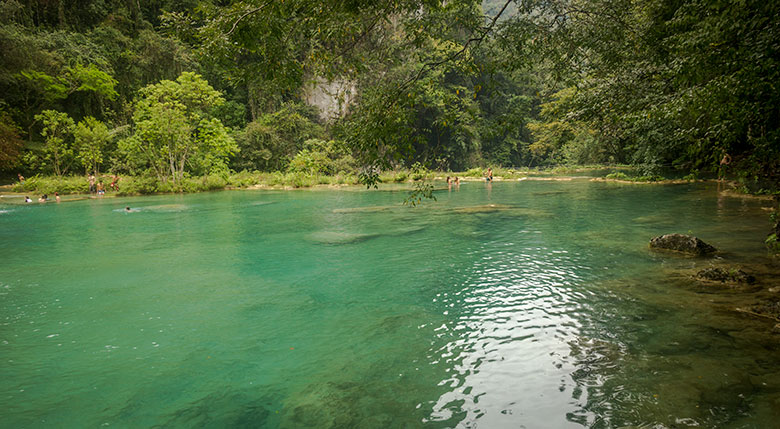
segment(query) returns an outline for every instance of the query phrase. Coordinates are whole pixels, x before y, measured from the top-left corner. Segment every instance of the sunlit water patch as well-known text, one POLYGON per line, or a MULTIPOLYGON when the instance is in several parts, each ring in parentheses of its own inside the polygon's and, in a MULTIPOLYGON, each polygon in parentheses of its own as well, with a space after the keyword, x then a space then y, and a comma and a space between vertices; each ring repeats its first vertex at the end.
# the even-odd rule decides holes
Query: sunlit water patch
POLYGON ((767 258, 762 243, 769 225, 763 202, 719 196, 712 185, 634 186, 576 180, 565 182, 527 180, 515 183, 469 183, 436 192, 437 200, 412 209, 401 204, 405 190, 369 191, 250 191, 0 206, 0 416, 7 427, 79 426, 356 427, 771 427, 780 415, 780 355, 771 322, 733 311, 760 296, 771 299, 776 263, 767 258), (648 238, 668 232, 693 233, 723 250, 714 260, 649 252, 648 238), (755 271, 760 281, 749 289, 712 288, 694 284, 689 271, 726 261, 755 271))

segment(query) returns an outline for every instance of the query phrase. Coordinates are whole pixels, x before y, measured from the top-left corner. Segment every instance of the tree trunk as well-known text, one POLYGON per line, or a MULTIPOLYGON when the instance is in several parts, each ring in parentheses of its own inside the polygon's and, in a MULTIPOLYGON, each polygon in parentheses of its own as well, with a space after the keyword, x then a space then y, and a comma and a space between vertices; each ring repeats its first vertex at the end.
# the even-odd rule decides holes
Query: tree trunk
POLYGON ((66 29, 66 22, 64 8, 64 0, 59 0, 58 7, 58 15, 59 25, 60 29, 66 29))
POLYGON ((177 170, 175 166, 175 158, 173 154, 173 149, 169 144, 168 156, 169 154, 169 165, 174 185, 177 181, 177 170))
POLYGON ((59 166, 59 157, 57 153, 55 151, 54 162, 55 174, 59 177, 61 177, 61 172, 59 166))

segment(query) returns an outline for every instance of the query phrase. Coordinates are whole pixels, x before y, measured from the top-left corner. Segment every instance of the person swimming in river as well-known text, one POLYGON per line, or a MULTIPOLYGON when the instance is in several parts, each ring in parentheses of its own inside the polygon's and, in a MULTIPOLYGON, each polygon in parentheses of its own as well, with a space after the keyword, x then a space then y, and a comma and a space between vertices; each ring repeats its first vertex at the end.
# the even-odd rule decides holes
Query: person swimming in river
POLYGON ((28 203, 32 202, 31 198, 29 196, 25 196, 25 202, 28 203))
POLYGON ((128 206, 125 207, 125 212, 128 213, 132 211, 130 207, 128 206))
POLYGON ((48 198, 48 196, 47 194, 43 194, 39 199, 38 202, 43 203, 47 202, 48 198))
POLYGON ((493 173, 492 168, 489 167, 486 173, 486 182, 492 182, 493 180, 493 173))

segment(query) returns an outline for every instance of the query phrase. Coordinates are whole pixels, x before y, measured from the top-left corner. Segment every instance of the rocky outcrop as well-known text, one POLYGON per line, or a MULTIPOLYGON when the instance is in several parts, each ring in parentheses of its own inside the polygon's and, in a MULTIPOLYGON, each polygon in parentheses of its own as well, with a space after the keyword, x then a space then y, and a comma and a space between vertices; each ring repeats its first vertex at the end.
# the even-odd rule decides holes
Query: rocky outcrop
POLYGON ((303 97, 306 103, 311 106, 316 106, 319 110, 319 115, 322 120, 328 122, 339 118, 345 115, 348 111, 353 102, 357 92, 355 83, 351 81, 341 79, 331 80, 327 80, 321 77, 317 77, 308 82, 304 87, 303 92, 303 97))
POLYGON ((693 236, 681 234, 668 234, 652 238, 650 242, 650 247, 654 249, 670 250, 695 255, 705 255, 716 252, 716 248, 704 242, 698 238, 693 236))
POLYGON ((714 282, 729 283, 737 283, 752 284, 756 281, 755 277, 743 271, 743 270, 734 268, 728 269, 717 267, 711 267, 700 270, 696 273, 695 278, 699 280, 714 282))

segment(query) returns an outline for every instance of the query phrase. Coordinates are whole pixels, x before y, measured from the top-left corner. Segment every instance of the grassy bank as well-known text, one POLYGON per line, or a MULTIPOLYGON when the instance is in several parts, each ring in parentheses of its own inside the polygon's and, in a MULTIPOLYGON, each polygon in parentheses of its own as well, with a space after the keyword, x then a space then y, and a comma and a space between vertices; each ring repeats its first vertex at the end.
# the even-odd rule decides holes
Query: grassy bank
MULTIPOLYGON (((335 175, 313 174, 298 172, 251 172, 243 171, 235 173, 185 178, 182 184, 162 183, 154 177, 144 176, 121 176, 118 191, 109 189, 110 178, 105 178, 103 182, 108 194, 121 195, 136 195, 181 192, 189 193, 227 189, 239 189, 252 187, 305 188, 320 185, 359 185, 358 174, 341 174, 335 175)), ((52 194, 56 192, 62 195, 89 193, 88 182, 86 176, 41 176, 37 175, 27 179, 23 184, 17 182, 10 187, 13 192, 33 195, 52 194)), ((617 170, 626 171, 629 167, 621 166, 597 166, 559 167, 544 169, 518 168, 494 168, 493 173, 496 180, 515 180, 522 177, 537 176, 588 174, 599 177, 617 170)), ((379 183, 402 183, 423 180, 434 180, 457 176, 463 180, 482 180, 485 174, 485 168, 475 168, 462 172, 421 170, 423 171, 403 170, 381 172, 379 179, 379 183)))
MULTIPOLYGON (((179 184, 159 182, 156 177, 140 176, 122 176, 118 184, 120 190, 116 191, 109 188, 110 180, 104 180, 107 194, 126 195, 136 195, 181 192, 189 193, 227 189, 237 189, 255 186, 282 187, 292 187, 296 188, 309 187, 321 184, 357 184, 357 175, 339 175, 331 176, 311 174, 275 172, 241 172, 222 175, 211 175, 185 178, 183 182, 179 184)), ((89 185, 85 176, 34 176, 26 180, 23 184, 19 183, 14 184, 11 188, 13 192, 37 195, 42 194, 47 194, 51 195, 57 192, 63 195, 74 194, 85 194, 89 192, 89 185)))

